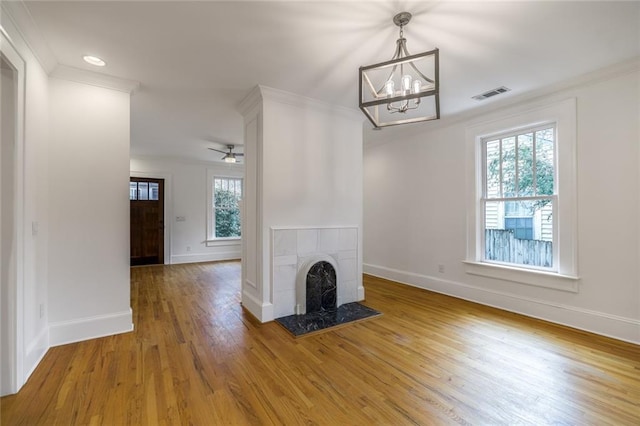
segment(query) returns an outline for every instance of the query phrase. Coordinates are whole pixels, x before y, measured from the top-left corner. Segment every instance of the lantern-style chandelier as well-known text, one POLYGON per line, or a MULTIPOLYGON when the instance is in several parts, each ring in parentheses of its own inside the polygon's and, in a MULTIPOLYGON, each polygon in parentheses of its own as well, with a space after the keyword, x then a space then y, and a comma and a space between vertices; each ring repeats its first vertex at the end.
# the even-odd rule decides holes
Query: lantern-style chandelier
POLYGON ((409 54, 406 45, 406 40, 403 36, 403 29, 409 22, 412 16, 409 12, 403 12, 394 16, 393 21, 400 29, 395 53, 391 60, 373 65, 359 67, 359 80, 360 108, 377 129, 390 126, 439 119, 440 115, 439 106, 439 49, 413 55, 409 54))

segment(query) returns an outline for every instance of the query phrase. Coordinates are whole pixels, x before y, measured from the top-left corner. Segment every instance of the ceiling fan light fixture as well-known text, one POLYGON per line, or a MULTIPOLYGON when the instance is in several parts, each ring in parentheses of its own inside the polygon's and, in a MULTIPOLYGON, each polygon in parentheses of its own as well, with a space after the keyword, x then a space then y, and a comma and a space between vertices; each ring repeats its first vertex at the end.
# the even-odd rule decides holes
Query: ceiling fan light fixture
POLYGON ((409 12, 402 12, 394 16, 393 21, 400 29, 395 52, 391 60, 359 68, 359 107, 377 129, 389 126, 440 119, 439 96, 439 50, 437 49, 413 55, 408 52, 403 34, 403 29, 409 22, 412 16, 409 12))
POLYGON ((228 150, 229 151, 222 151, 218 149, 212 148, 207 148, 210 150, 225 154, 221 159, 223 161, 227 163, 233 164, 238 162, 238 157, 243 157, 245 153, 237 153, 233 152, 235 145, 230 144, 226 146, 228 150))

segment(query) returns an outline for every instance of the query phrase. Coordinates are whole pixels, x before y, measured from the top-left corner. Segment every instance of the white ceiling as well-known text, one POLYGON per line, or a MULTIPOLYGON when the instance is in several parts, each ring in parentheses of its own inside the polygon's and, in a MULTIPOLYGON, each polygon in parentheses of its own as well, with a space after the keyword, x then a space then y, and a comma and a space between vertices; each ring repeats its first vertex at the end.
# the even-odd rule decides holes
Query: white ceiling
POLYGON ((404 32, 410 52, 415 53, 440 48, 441 112, 443 119, 494 101, 477 102, 470 97, 502 85, 513 90, 500 97, 517 96, 613 64, 640 56, 640 2, 559 2, 343 1, 204 1, 198 2, 176 1, 107 2, 95 1, 26 1, 26 6, 58 64, 95 71, 141 83, 132 98, 131 151, 133 155, 155 155, 217 160, 223 155, 205 149, 230 144, 243 145, 242 118, 235 107, 257 83, 347 107, 358 109, 358 67, 391 59, 399 29, 390 21, 395 13, 406 10, 414 15, 404 32), (89 53, 107 60, 107 66, 99 70, 84 63, 80 57, 89 53))

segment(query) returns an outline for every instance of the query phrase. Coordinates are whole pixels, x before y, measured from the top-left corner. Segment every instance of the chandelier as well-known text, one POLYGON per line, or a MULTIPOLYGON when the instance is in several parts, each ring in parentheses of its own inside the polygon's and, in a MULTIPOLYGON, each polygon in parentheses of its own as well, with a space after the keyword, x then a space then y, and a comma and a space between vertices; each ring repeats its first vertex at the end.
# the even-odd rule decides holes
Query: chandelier
POLYGON ((406 45, 406 40, 403 36, 403 29, 409 22, 412 16, 409 12, 403 12, 394 16, 393 22, 400 28, 395 53, 391 60, 373 65, 359 67, 359 104, 360 108, 372 123, 376 129, 389 126, 440 119, 439 102, 439 78, 438 49, 413 55, 408 52, 406 45))

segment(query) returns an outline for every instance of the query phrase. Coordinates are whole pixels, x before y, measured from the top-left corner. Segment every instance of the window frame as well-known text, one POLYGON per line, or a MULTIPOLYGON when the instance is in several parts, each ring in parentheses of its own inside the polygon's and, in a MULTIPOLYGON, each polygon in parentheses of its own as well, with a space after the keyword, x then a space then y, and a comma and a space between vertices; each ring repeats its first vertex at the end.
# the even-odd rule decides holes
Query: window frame
MULTIPOLYGON (((207 235, 206 246, 214 246, 235 245, 241 240, 242 236, 234 237, 216 237, 215 232, 215 180, 218 179, 239 180, 241 184, 241 192, 243 197, 244 191, 244 177, 231 174, 227 175, 219 174, 208 169, 207 178, 207 235)), ((240 203, 239 207, 242 208, 240 203)))
MULTIPOLYGON (((556 222, 558 199, 558 177, 557 122, 550 121, 545 123, 539 123, 531 127, 522 126, 515 130, 509 130, 496 134, 487 135, 480 138, 481 161, 481 179, 482 191, 480 199, 481 229, 479 233, 481 247, 485 247, 486 207, 487 202, 502 202, 533 201, 545 199, 550 199, 552 203, 552 214, 554 219, 552 232, 553 254, 551 267, 528 265, 486 259, 486 250, 481 250, 480 257, 480 262, 511 267, 556 273, 559 273, 559 251, 556 244, 558 237, 558 227, 556 222), (488 197, 487 154, 486 143, 497 139, 501 141, 514 136, 516 153, 518 152, 518 137, 528 133, 535 133, 549 128, 553 129, 554 134, 553 149, 553 183, 553 193, 549 195, 543 194, 506 196, 502 193, 497 197, 488 197)), ((515 167, 516 171, 515 179, 517 188, 519 169, 516 155, 515 167)), ((504 184, 502 171, 500 185, 504 184)), ((507 217, 505 208, 505 222, 507 217)), ((535 180, 535 170, 533 170, 534 178, 535 180)), ((534 150, 534 161, 535 159, 535 148, 534 150)))
POLYGON ((496 113, 492 114, 484 121, 468 125, 466 131, 467 166, 467 251, 464 263, 466 272, 470 274, 524 284, 572 292, 578 292, 577 244, 576 183, 576 98, 571 98, 555 103, 531 107, 512 108, 513 114, 502 118, 496 113), (488 262, 484 260, 484 226, 485 214, 483 210, 484 182, 484 141, 488 138, 534 129, 555 122, 554 159, 554 228, 554 264, 552 269, 531 267, 527 265, 488 262))

